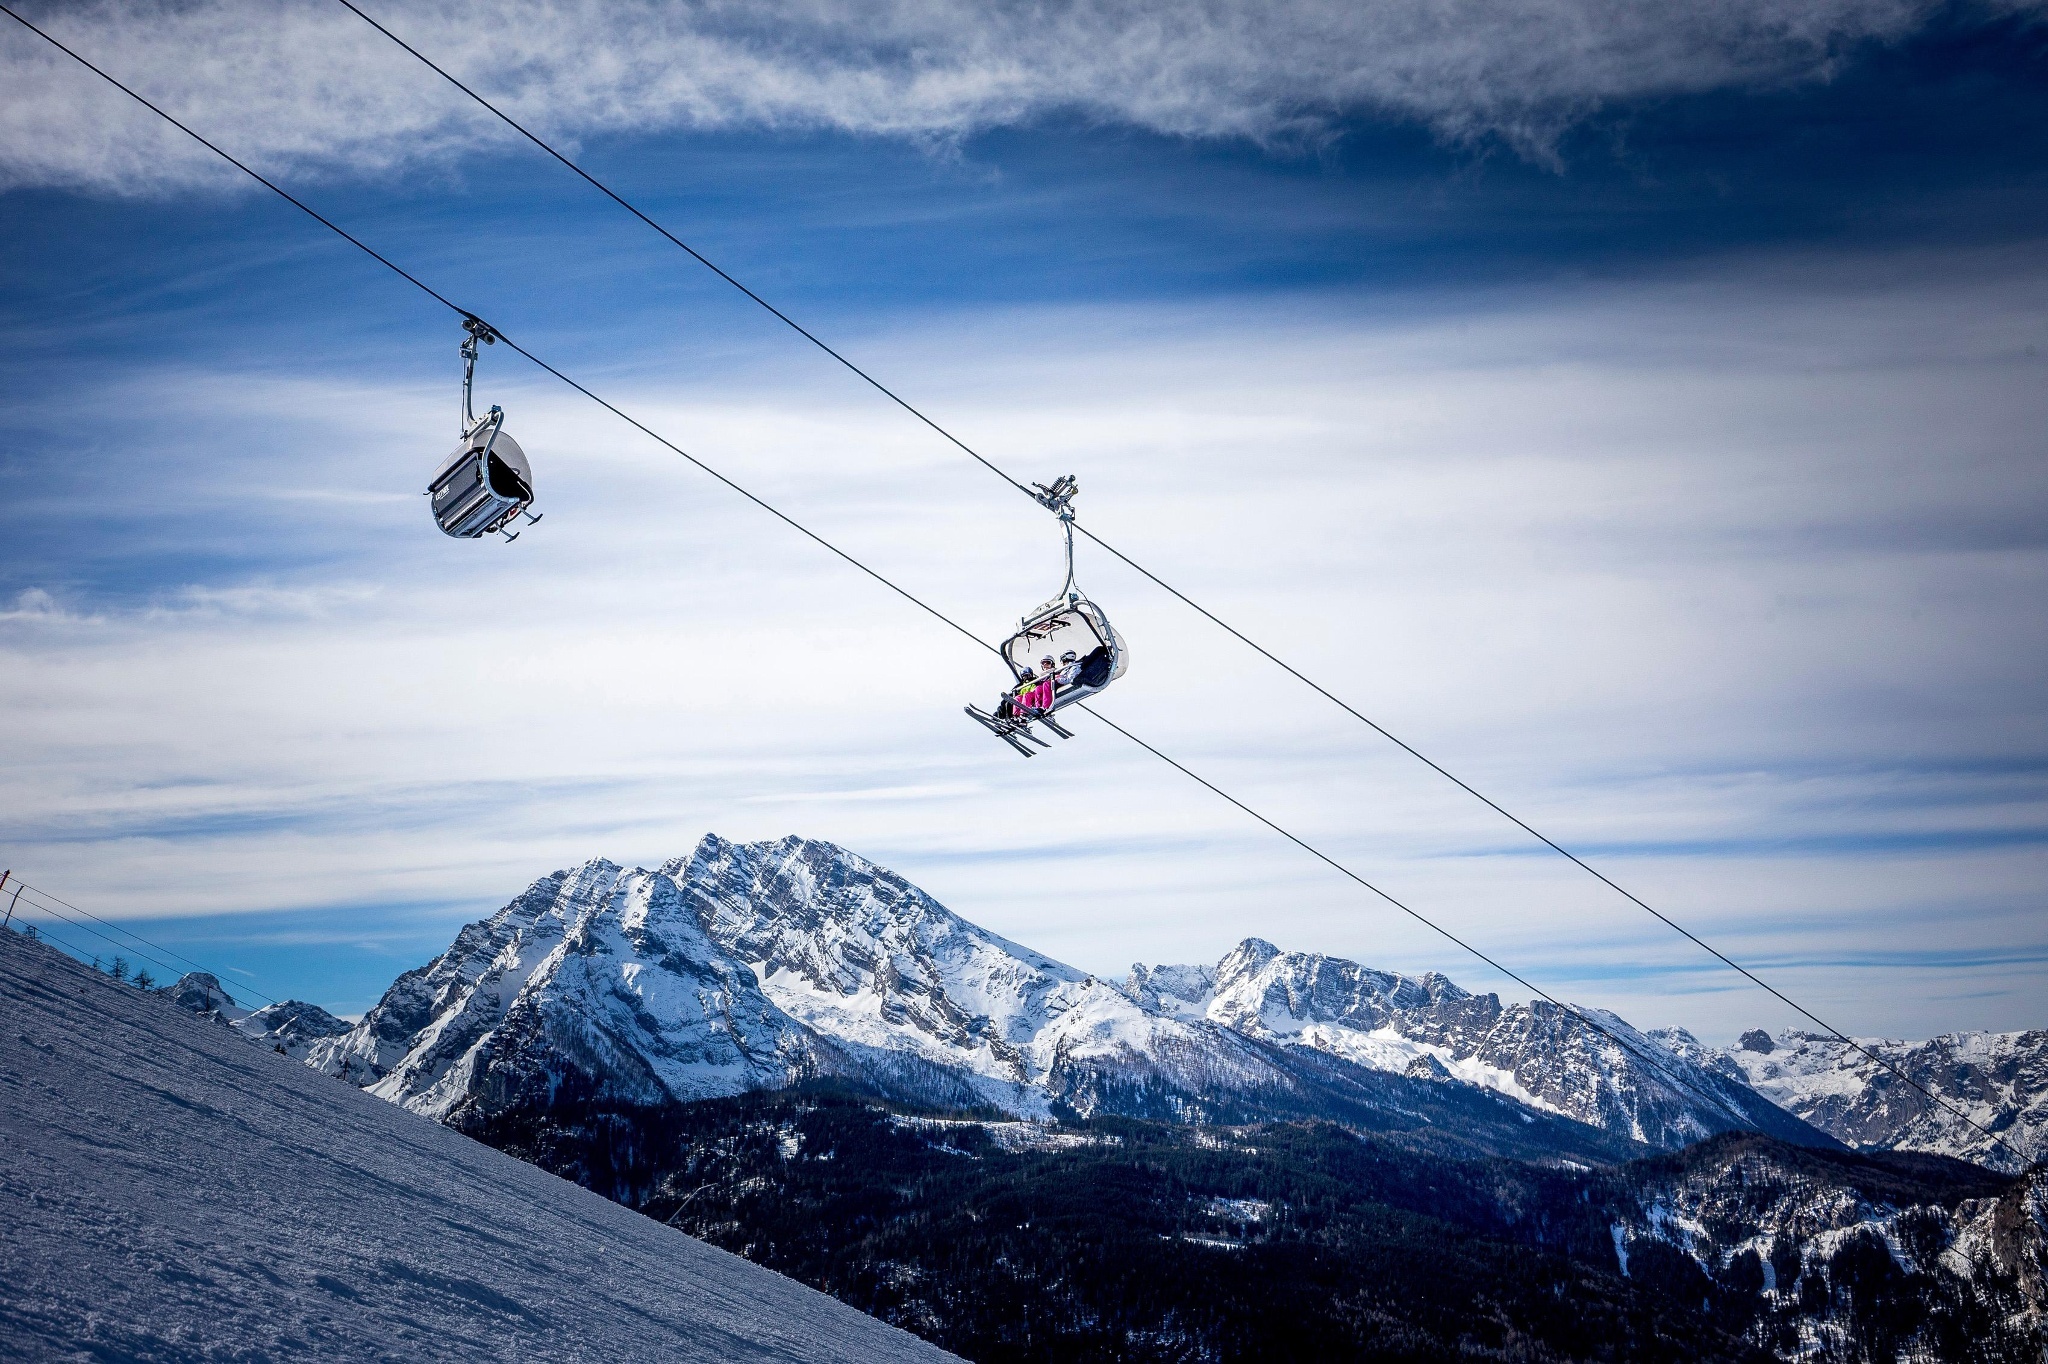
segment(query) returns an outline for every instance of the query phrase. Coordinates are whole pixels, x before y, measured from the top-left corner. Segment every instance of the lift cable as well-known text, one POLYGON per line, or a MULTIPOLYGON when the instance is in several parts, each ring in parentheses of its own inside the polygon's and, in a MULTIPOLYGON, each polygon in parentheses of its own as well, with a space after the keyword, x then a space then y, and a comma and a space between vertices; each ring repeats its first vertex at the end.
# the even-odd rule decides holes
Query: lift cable
POLYGON ((926 426, 1025 495, 1037 499, 1031 488, 979 453, 847 357, 587 171, 408 42, 348 0, 336 1, 587 183, 751 300, 926 426))
MULTIPOLYGON (((1821 1029, 1879 1064, 1890 1066, 1884 1058, 1744 966, 1339 697, 1076 520, 1074 529, 1161 589, 1475 799, 1821 1029)), ((349 0, 335 0, 533 144, 775 317, 937 434, 1022 493, 1038 500, 1030 488, 703 254, 397 34, 349 0)))
MULTIPOLYGON (((474 316, 439 292, 16 12, 0 0, 0 12, 11 18, 362 252, 465 320, 474 316)), ((1579 1009, 1537 988, 1477 950, 1252 809, 1090 708, 1090 713, 1133 742, 1403 910, 1439 934, 1548 1001, 1652 1067, 1673 1084, 1725 1110, 1728 1101, 1707 1095, 1695 1085, 1676 1079, 1649 1055, 1638 1051, 1619 1034, 1579 1009)), ((985 650, 1000 653, 995 647, 888 578, 701 461, 493 328, 501 341, 539 367, 764 510, 985 650)), ((1836 1032, 1836 1036, 1861 1050, 1931 1100, 2024 1162, 2025 1156, 1952 1103, 1928 1089, 1895 1063, 1836 1032)))

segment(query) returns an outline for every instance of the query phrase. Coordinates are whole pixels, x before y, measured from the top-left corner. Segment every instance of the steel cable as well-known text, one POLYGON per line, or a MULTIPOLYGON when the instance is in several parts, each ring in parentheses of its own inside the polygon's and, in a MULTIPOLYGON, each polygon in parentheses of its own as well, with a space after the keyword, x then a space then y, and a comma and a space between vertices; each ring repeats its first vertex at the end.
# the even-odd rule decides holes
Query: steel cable
MULTIPOLYGON (((90 919, 123 934, 196 970, 211 974, 215 974, 205 965, 144 937, 124 925, 115 923, 38 888, 14 878, 31 896, 90 919)), ((238 982, 238 987, 270 1004, 280 1002, 264 992, 238 982)), ((175 966, 156 958, 150 958, 167 970, 178 971, 175 966)), ((46 905, 36 905, 38 909, 52 913, 57 912, 46 905)))
MULTIPOLYGON (((1161 760, 1346 875, 1445 938, 1572 1015, 1585 1025, 1643 1061, 1679 1087, 1707 1100, 1710 1107, 1727 1110, 1727 1101, 1709 1097, 1695 1086, 1677 1081, 1660 1065, 1635 1049, 1618 1034, 1574 1007, 1531 985, 1524 979, 1400 901, 1382 891, 1322 852, 1089 707, 1091 715, 1161 760)), ((468 319, 476 315, 461 307, 275 183, 183 123, 181 121, 19 14, 14 9, 0 2, 0 11, 455 314, 468 319)), ((500 341, 548 373, 607 410, 729 488, 987 651, 1000 651, 934 607, 683 449, 536 355, 508 339, 503 332, 493 328, 500 341)), ((907 410, 1014 486, 1037 500, 1034 494, 345 0, 337 0, 459 87, 518 131, 837 359, 907 410)), ((1904 1070, 1863 1046, 1795 1004, 1791 1005, 1839 1038, 1889 1070, 1933 1102, 1941 1106, 1986 1137, 2025 1162, 2025 1156, 1961 1110, 1917 1081, 1904 1070)), ((1084 527, 1079 529, 1104 548, 1306 683, 1307 679, 1146 570, 1140 567, 1084 527)), ((1394 737, 1348 706, 1343 707, 1390 739, 1394 737)), ((1428 765, 1449 778, 1450 774, 1433 762, 1428 765)), ((1318 686, 1315 689, 1335 702, 1338 699, 1318 686)), ((1722 960, 1747 975, 1750 974, 1723 956, 1722 960)), ((1457 784, 1476 796, 1479 794, 1463 782, 1457 784)), ((1423 756, 1405 744, 1400 745, 1419 758, 1423 756)), ((1592 869, 1574 857, 1573 861, 1591 872, 1592 869)), ((1764 985, 1782 1000, 1784 996, 1764 985)), ((1486 802, 1496 810, 1501 809, 1491 801, 1486 802)), ((1554 842, 1549 845, 1564 853, 1554 842)))
MULTIPOLYGON (((1073 528, 1158 587, 1454 785, 1824 1031, 1882 1065, 1895 1069, 1889 1062, 1629 890, 1342 699, 1079 522, 1072 521, 1073 528)), ((1027 497, 1040 501, 1033 490, 703 254, 350 0, 336 1, 584 181, 750 299, 930 429, 1027 497)))

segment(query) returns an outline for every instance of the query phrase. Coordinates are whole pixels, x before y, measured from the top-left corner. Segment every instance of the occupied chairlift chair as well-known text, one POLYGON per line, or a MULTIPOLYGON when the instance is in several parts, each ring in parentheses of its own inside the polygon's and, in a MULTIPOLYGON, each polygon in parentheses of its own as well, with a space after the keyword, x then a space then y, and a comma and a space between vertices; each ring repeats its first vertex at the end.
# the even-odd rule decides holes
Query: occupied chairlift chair
POLYGON ((495 345, 495 332, 478 318, 465 315, 466 338, 460 350, 464 362, 461 442, 439 468, 427 491, 435 519, 445 534, 460 538, 477 538, 500 532, 509 543, 519 535, 503 528, 517 516, 524 516, 530 524, 542 518, 529 510, 534 498, 530 464, 518 443, 505 431, 503 410, 494 404, 482 419, 472 414, 472 383, 479 342, 495 345))
POLYGON ((994 714, 969 704, 965 712, 1024 756, 1036 756, 1026 741, 1046 749, 1051 746, 1031 728, 1039 722, 1063 739, 1074 736, 1052 717, 1060 709, 1093 696, 1124 674, 1129 660, 1126 645, 1101 608, 1081 595, 1075 584, 1072 501, 1079 488, 1073 475, 1063 475, 1050 486, 1035 484, 1037 501, 1060 517, 1065 535, 1066 577, 1062 592, 1021 618, 1019 629, 1002 644, 999 651, 1013 675, 1013 686, 994 714), (1017 695, 1039 678, 1034 674, 1034 661, 1048 653, 1057 659, 1066 651, 1076 652, 1081 668, 1073 683, 1055 689, 1048 707, 1026 711, 1016 704, 1017 695))

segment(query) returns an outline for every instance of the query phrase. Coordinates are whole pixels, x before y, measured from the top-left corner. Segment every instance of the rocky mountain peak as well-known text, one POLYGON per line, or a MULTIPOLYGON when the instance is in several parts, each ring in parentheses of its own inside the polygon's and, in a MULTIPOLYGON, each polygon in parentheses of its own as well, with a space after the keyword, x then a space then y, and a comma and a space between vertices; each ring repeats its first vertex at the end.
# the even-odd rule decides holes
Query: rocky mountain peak
POLYGON ((1258 972, 1283 954, 1278 947, 1260 937, 1246 937, 1217 964, 1216 973, 1219 981, 1227 981, 1258 972))
POLYGON ((1776 1036, 1754 1029, 1717 1058, 1735 1075, 1779 1106, 1850 1145, 1864 1149, 1905 1149, 1953 1156, 2014 1172, 2048 1156, 2048 1030, 1950 1033, 1923 1041, 1864 1038, 1853 1041, 1801 1030, 1787 1030, 1776 1036))
POLYGON ((1449 1130, 1549 1131, 1556 1150, 1618 1140, 1662 1145, 1753 1121, 1820 1139, 1723 1075, 1693 1077, 1730 1093, 1704 1103, 1660 1075, 1700 1069, 1637 1033, 1637 1051, 1605 1044, 1568 1015, 1470 995, 1439 973, 1417 978, 1247 937, 1212 966, 1139 966, 1117 987, 968 922, 901 877, 831 843, 795 837, 745 844, 712 835, 651 871, 596 859, 542 878, 490 917, 464 927, 439 959, 406 975, 347 1033, 314 1040, 308 1062, 434 1117, 493 1111, 564 1091, 637 1103, 692 1099, 831 1076, 905 1100, 950 1107, 991 1106, 1031 1117, 1061 1111, 1224 1121, 1456 1109, 1449 1130))
POLYGON ((183 975, 164 991, 174 1003, 195 1013, 219 1016, 229 1021, 242 1017, 247 1012, 229 994, 215 975, 204 971, 193 971, 183 975))

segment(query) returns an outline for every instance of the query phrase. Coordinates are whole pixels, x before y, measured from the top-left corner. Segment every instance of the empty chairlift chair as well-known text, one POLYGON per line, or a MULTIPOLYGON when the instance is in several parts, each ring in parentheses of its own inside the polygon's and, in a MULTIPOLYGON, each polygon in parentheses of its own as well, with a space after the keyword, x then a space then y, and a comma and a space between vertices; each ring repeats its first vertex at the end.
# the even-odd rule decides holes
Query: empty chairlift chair
POLYGON ((534 499, 531 468, 522 447, 504 429, 503 410, 494 404, 481 419, 472 414, 472 384, 479 343, 494 344, 497 338, 487 324, 472 316, 465 318, 466 337, 463 344, 462 437, 454 452, 443 462, 427 490, 435 520, 446 534, 460 538, 479 538, 497 532, 509 542, 519 534, 505 530, 506 525, 521 515, 531 524, 542 518, 529 510, 534 499))
POLYGON ((1095 695, 1122 676, 1129 660, 1126 645, 1102 609, 1078 591, 1074 576, 1072 499, 1079 489, 1074 477, 1066 474, 1049 487, 1035 484, 1039 502, 1060 517, 1065 534, 1066 580, 1061 592, 1022 618, 1018 630, 1000 645, 1000 653, 1014 678, 991 712, 968 704, 966 713, 1022 755, 1035 756, 1029 744, 1050 747, 1031 727, 1039 722, 1061 738, 1074 737, 1054 718, 1057 711, 1095 695), (1045 671, 1042 660, 1051 657, 1054 667, 1045 671))

